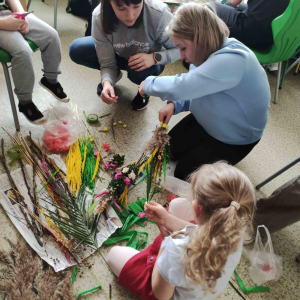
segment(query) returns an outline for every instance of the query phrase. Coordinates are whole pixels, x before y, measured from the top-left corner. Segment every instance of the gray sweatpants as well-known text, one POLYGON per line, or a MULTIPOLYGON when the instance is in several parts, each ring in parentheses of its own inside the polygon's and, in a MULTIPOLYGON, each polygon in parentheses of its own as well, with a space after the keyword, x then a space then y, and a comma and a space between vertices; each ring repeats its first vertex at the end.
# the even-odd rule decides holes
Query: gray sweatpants
MULTIPOLYGON (((24 35, 17 31, 0 30, 0 47, 10 53, 12 57, 11 65, 11 69, 13 80, 15 87, 15 92, 20 102, 32 99, 32 95, 35 79, 33 67, 33 61, 32 57, 33 53, 25 38, 34 42, 40 48, 43 65, 43 71, 46 78, 51 79, 56 79, 59 73, 61 74, 60 68, 61 56, 61 46, 59 37, 57 31, 47 24, 30 13, 27 17, 29 25, 29 32, 24 35)), ((10 15, 12 11, 6 10, 0 12, 0 18, 10 15)))

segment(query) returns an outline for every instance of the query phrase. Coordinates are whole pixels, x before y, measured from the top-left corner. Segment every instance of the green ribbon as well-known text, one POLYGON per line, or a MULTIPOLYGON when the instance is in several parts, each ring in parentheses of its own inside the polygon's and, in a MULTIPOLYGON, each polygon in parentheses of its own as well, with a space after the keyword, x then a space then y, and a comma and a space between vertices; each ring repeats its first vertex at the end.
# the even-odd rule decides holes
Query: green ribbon
POLYGON ((78 268, 75 266, 74 265, 71 279, 72 286, 74 282, 75 282, 77 274, 78 274, 78 268))
POLYGON ((82 291, 77 293, 77 297, 79 297, 76 299, 81 299, 83 294, 89 293, 102 288, 100 284, 99 286, 92 288, 88 290, 82 291))
POLYGON ((17 160, 21 159, 25 158, 24 157, 25 148, 21 145, 17 145, 15 146, 14 146, 7 151, 7 156, 11 158, 12 159, 10 163, 9 164, 11 167, 17 160), (14 151, 20 151, 18 152, 12 152, 14 151))
POLYGON ((237 281, 239 285, 243 292, 247 294, 248 293, 265 292, 270 292, 270 288, 269 287, 259 286, 252 287, 248 288, 246 288, 242 280, 238 274, 236 270, 234 270, 235 276, 236 274, 237 281))
POLYGON ((118 229, 114 235, 106 240, 102 245, 111 245, 119 242, 128 239, 128 242, 126 246, 131 247, 137 250, 145 248, 148 238, 148 233, 144 232, 134 231, 136 230, 128 231, 128 230, 133 224, 137 224, 143 227, 145 226, 145 221, 149 220, 146 218, 140 219, 138 215, 140 212, 144 212, 144 206, 146 201, 145 197, 137 201, 130 204, 128 208, 121 205, 122 209, 122 213, 117 209, 113 203, 112 205, 120 219, 123 225, 122 228, 118 229))

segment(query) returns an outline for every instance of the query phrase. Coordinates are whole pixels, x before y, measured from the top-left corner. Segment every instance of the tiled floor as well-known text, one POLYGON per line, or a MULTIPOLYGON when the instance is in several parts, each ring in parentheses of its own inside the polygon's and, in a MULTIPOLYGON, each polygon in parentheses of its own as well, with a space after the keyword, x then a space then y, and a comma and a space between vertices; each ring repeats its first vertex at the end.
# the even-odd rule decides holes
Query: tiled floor
MULTIPOLYGON (((101 124, 90 128, 98 141, 107 142, 114 148, 117 153, 126 154, 126 162, 130 162, 136 159, 139 155, 145 142, 151 137, 151 132, 158 123, 158 110, 165 105, 160 99, 151 97, 151 102, 146 110, 139 112, 135 112, 130 109, 130 101, 137 92, 137 87, 128 80, 125 75, 117 85, 116 91, 119 96, 119 100, 117 105, 108 106, 101 102, 96 93, 96 87, 100 80, 100 72, 76 65, 70 59, 68 53, 68 47, 74 39, 83 36, 85 31, 85 21, 65 12, 67 1, 59 1, 58 14, 58 31, 61 39, 63 56, 61 68, 63 73, 59 78, 65 90, 71 98, 73 105, 77 105, 79 116, 83 118, 83 109, 88 113, 96 113, 100 115, 111 113, 115 121, 121 120, 129 126, 125 129, 121 127, 116 128, 116 137, 119 148, 114 142, 110 133, 98 133, 99 129, 111 125, 111 116, 101 119, 101 124)), ((236 166, 247 174, 255 185, 300 155, 300 133, 299 129, 300 121, 300 74, 296 77, 289 73, 285 81, 283 90, 279 92, 278 104, 271 104, 268 124, 262 139, 249 156, 236 166)), ((294 300, 300 299, 300 268, 295 261, 295 256, 300 253, 300 222, 272 235, 274 251, 283 258, 283 275, 278 282, 266 284, 271 288, 271 293, 262 293, 250 295, 253 300, 263 299, 294 300)), ((137 299, 117 284, 116 280, 104 264, 99 255, 94 255, 91 260, 95 265, 95 271, 107 291, 110 282, 112 285, 112 299, 137 299)), ((12 116, 3 73, 1 70, 0 75, 0 101, 1 105, 0 118, 0 124, 13 133, 15 132, 12 116)), ((290 179, 300 174, 300 163, 265 186, 257 194, 258 198, 268 195, 278 187, 290 179)), ((35 15, 53 26, 53 1, 46 1, 33 0, 30 10, 35 10, 35 15)), ((7 217, 4 211, 0 207, 0 245, 7 246, 4 237, 9 237, 14 240, 21 238, 7 217)), ((36 83, 33 101, 43 110, 51 106, 56 106, 58 102, 36 83)), ((91 270, 85 270, 83 277, 78 278, 74 286, 74 292, 94 287, 98 282, 91 270)), ((23 134, 31 132, 36 139, 42 137, 43 128, 29 124, 20 114, 20 121, 23 134)), ((253 285, 248 274, 249 262, 243 258, 237 269, 247 286, 253 285)), ((180 62, 176 62, 165 69, 164 75, 172 75, 186 71, 180 62)), ((37 83, 42 75, 40 53, 34 53, 34 65, 37 83)), ((229 286, 217 299, 240 299, 240 296, 229 286)), ((147 224, 145 229, 149 234, 149 243, 153 241, 159 230, 152 224, 147 224)), ((107 299, 103 291, 97 291, 85 299, 107 299)), ((134 201, 143 194, 143 188, 133 190, 130 194, 130 199, 134 201)), ((12 143, 6 133, 0 128, 0 137, 5 139, 6 148, 11 147, 12 143)), ((276 72, 268 74, 272 93, 274 92, 276 72)), ((184 115, 172 117, 170 125, 176 124, 184 115)), ((109 247, 101 247, 103 254, 107 255, 109 247)))

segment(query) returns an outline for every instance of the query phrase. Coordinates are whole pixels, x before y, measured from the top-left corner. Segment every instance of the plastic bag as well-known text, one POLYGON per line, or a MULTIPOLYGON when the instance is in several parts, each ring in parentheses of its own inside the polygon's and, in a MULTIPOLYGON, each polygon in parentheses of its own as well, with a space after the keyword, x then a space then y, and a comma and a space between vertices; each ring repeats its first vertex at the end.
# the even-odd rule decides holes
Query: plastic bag
POLYGON ((256 285, 261 285, 269 281, 278 281, 282 274, 282 258, 274 254, 273 247, 270 234, 268 229, 263 225, 257 226, 257 233, 255 243, 253 250, 248 252, 247 255, 251 263, 251 265, 249 269, 249 273, 251 278, 256 285), (264 228, 267 236, 267 241, 264 246, 261 239, 260 231, 259 233, 259 228, 264 228))
POLYGON ((45 131, 42 140, 45 147, 49 150, 59 152, 67 151, 72 144, 78 140, 81 130, 79 121, 77 118, 76 114, 72 112, 69 108, 63 107, 55 107, 50 111, 49 116, 47 121, 44 125, 45 131))

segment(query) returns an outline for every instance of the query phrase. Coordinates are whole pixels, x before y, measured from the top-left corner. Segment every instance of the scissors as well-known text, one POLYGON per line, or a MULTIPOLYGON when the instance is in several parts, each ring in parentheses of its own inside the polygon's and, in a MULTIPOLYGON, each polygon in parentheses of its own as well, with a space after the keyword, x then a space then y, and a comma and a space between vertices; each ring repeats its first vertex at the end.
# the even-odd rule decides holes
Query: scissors
POLYGON ((25 17, 29 14, 35 12, 33 11, 29 12, 27 12, 21 13, 16 12, 12 13, 13 16, 17 16, 18 19, 22 19, 25 20, 25 17))

